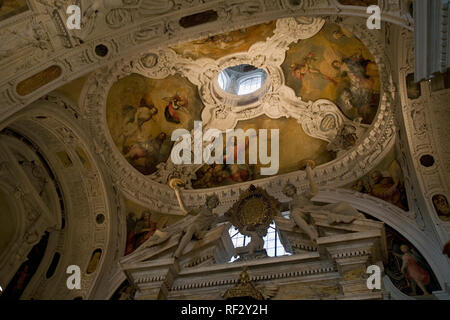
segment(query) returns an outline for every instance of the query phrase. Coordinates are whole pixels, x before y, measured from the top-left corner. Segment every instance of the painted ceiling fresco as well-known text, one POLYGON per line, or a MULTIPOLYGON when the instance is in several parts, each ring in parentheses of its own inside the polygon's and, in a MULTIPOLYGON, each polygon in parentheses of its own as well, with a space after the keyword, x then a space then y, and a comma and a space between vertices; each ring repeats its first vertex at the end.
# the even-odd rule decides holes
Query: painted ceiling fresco
POLYGON ((217 59, 233 53, 246 52, 255 42, 265 41, 268 37, 272 36, 276 25, 276 21, 270 22, 238 30, 210 37, 205 39, 181 44, 171 48, 184 57, 193 59, 206 58, 217 59))
POLYGON ((388 254, 388 260, 385 264, 385 271, 394 285, 403 293, 410 296, 417 296, 430 295, 432 291, 442 290, 433 271, 421 253, 405 238, 394 229, 386 225, 386 235, 388 254))
POLYGON ((405 189, 403 172, 397 159, 397 156, 394 147, 383 160, 371 172, 347 187, 347 188, 355 190, 359 192, 368 194, 388 202, 408 212, 408 202, 405 189))
POLYGON ((446 196, 441 194, 437 194, 432 197, 433 204, 437 214, 442 221, 446 221, 446 222, 450 221, 450 206, 448 200, 446 196))
MULTIPOLYGON (((313 160, 319 165, 333 160, 334 155, 327 150, 327 142, 311 137, 304 132, 302 128, 295 119, 288 119, 284 118, 275 120, 271 119, 266 116, 261 116, 251 120, 239 122, 236 128, 245 130, 254 129, 258 132, 258 129, 267 129, 269 138, 271 129, 279 129, 279 134, 280 166, 278 174, 282 174, 294 171, 299 170, 301 161, 309 159, 313 160), (281 152, 284 150, 289 150, 289 152, 281 152)), ((197 173, 197 179, 192 182, 193 188, 209 188, 243 182, 268 177, 260 175, 260 168, 271 166, 258 163, 254 165, 244 164, 224 164, 204 165, 197 173)), ((248 142, 246 145, 246 163, 249 163, 248 159, 248 142)), ((271 141, 269 139, 268 143, 268 150, 270 150, 271 141)), ((227 150, 224 147, 224 157, 227 150)))
POLYGON ((154 234, 157 228, 161 229, 175 222, 179 221, 182 217, 178 216, 156 213, 130 200, 125 199, 125 205, 127 213, 127 234, 126 247, 124 255, 127 255, 131 253, 135 250, 154 234))
POLYGON ((108 95, 107 108, 107 121, 112 138, 117 147, 126 159, 138 170, 145 175, 149 175, 157 170, 156 166, 162 162, 166 162, 170 154, 173 144, 170 133, 179 128, 193 129, 194 120, 200 120, 200 116, 203 105, 198 94, 197 87, 181 76, 177 75, 168 77, 162 80, 149 79, 139 75, 133 74, 118 81, 113 85, 108 95))
POLYGON ((284 72, 287 85, 294 89, 295 93, 305 101, 309 100, 328 99, 334 102, 349 119, 354 120, 362 117, 362 124, 371 124, 377 112, 379 103, 380 82, 378 69, 370 52, 359 40, 346 30, 335 24, 325 24, 322 30, 312 38, 291 44, 282 67, 284 72))
MULTIPOLYGON (((175 129, 182 128, 192 130, 194 120, 201 120, 201 112, 204 106, 198 93, 197 87, 179 74, 160 80, 150 79, 140 75, 133 74, 116 82, 110 90, 107 103, 107 121, 113 141, 122 154, 132 166, 146 176, 156 172, 158 164, 168 161, 173 144, 171 134, 175 129)), ((322 30, 314 37, 291 44, 282 67, 287 84, 304 100, 328 99, 336 103, 345 115, 352 120, 361 119, 363 124, 371 124, 378 110, 380 85, 378 70, 373 58, 363 44, 346 30, 335 24, 325 24, 322 30)), ((280 129, 280 174, 300 170, 299 164, 302 160, 311 159, 318 165, 334 160, 337 155, 327 150, 327 142, 307 136, 297 121, 290 119, 273 120, 263 116, 255 119, 239 122, 236 128, 249 129, 280 129)), ((207 57, 216 59, 232 53, 247 51, 253 43, 265 40, 273 34, 277 22, 271 22, 197 41, 181 44, 173 49, 179 54, 192 59, 207 57)), ((252 165, 206 165, 197 171, 196 178, 192 182, 193 188, 205 188, 222 186, 266 177, 260 175, 260 164, 252 165)))
POLYGON ((28 6, 26 0, 0 0, 0 21, 4 20, 20 13, 24 12, 28 10, 28 6))

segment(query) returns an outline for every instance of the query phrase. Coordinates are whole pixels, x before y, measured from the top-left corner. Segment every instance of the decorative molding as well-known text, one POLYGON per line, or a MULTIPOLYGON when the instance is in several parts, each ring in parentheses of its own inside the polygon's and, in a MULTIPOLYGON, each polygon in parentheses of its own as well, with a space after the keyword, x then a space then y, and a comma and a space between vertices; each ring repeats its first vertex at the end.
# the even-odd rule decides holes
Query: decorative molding
POLYGON ((31 140, 37 145, 51 167, 53 173, 59 181, 65 208, 65 230, 50 232, 50 239, 54 234, 56 241, 52 248, 62 254, 56 272, 49 280, 44 275, 54 254, 45 255, 46 259, 40 264, 44 267, 42 273, 33 277, 22 297, 23 298, 46 299, 57 296, 61 299, 71 299, 77 296, 88 298, 104 283, 109 282, 116 272, 111 266, 118 260, 125 248, 125 216, 120 192, 114 192, 112 184, 101 161, 98 160, 91 150, 90 140, 81 128, 85 126, 81 117, 76 118, 75 108, 68 102, 57 96, 36 102, 29 110, 16 114, 7 127, 31 140), (80 266, 82 273, 82 291, 69 291, 66 286, 66 267, 74 264, 80 266), (102 257, 94 273, 90 274, 85 273, 93 251, 102 248, 102 257), (71 160, 70 166, 64 166, 56 154, 62 151, 66 153, 71 160), (77 153, 76 148, 82 149, 90 166, 85 166, 77 153), (100 225, 96 221, 97 214, 103 214, 106 218, 100 225), (48 101, 53 99, 57 104, 48 101))
MULTIPOLYGON (((20 164, 22 157, 29 157, 31 153, 26 146, 17 140, 0 134, 0 176, 1 178, 0 189, 7 194, 11 195, 12 199, 9 203, 14 214, 15 221, 11 221, 11 228, 15 229, 11 244, 7 249, 0 257, 1 283, 8 283, 25 260, 32 247, 38 243, 46 231, 56 230, 60 228, 61 220, 59 215, 60 211, 59 206, 55 208, 49 206, 55 203, 55 195, 50 188, 45 189, 45 194, 36 189, 35 181, 20 164), (17 144, 21 151, 20 155, 12 148, 17 144), (48 204, 42 195, 48 196, 48 204)), ((37 161, 35 173, 40 165, 37 161)), ((45 174, 45 177, 50 180, 49 176, 45 174)))
POLYGON ((395 36, 397 52, 395 57, 398 75, 399 91, 396 115, 401 139, 397 140, 402 156, 402 164, 406 171, 408 194, 412 200, 411 207, 411 212, 415 214, 417 223, 423 230, 432 231, 439 240, 442 247, 450 237, 450 222, 441 220, 438 215, 432 201, 433 196, 439 194, 443 195, 450 199, 450 156, 444 151, 449 149, 449 139, 445 138, 449 136, 448 124, 450 117, 448 110, 448 102, 450 98, 450 89, 432 92, 429 81, 420 82, 421 95, 416 99, 408 98, 407 90, 406 77, 414 72, 414 36, 411 32, 404 30, 397 30, 395 36), (424 167, 419 160, 425 155, 431 155, 434 159, 434 164, 430 167, 424 167))
MULTIPOLYGON (((65 11, 71 1, 66 0, 56 2, 38 1, 31 6, 31 13, 5 20, 0 35, 2 42, 8 44, 0 58, 0 64, 4 75, 0 84, 0 100, 2 107, 0 111, 0 122, 32 102, 59 86, 69 82, 98 68, 150 48, 161 48, 181 42, 194 40, 280 18, 302 16, 313 16, 367 17, 366 7, 345 6, 334 0, 303 1, 295 2, 284 0, 278 2, 237 0, 232 2, 221 0, 205 1, 190 1, 178 0, 174 1, 146 0, 124 4, 113 2, 106 8, 100 0, 92 2, 77 0, 81 4, 84 17, 82 34, 76 30, 67 30, 64 22, 68 17, 65 11), (62 69, 62 76, 58 81, 39 88, 26 97, 21 97, 16 94, 15 89, 17 83, 38 73, 50 65, 59 65, 62 69), (210 10, 217 12, 217 20, 189 28, 180 27, 179 21, 184 17, 210 10), (96 55, 95 48, 100 44, 106 46, 109 52, 104 57, 96 55), (20 40, 10 32, 25 35, 20 40)), ((382 2, 383 13, 382 20, 412 30, 407 4, 407 0, 394 0, 382 2)))
MULTIPOLYGON (((179 213, 179 208, 173 196, 173 192, 168 186, 157 182, 170 178, 171 170, 176 169, 173 165, 167 167, 166 177, 160 177, 155 181, 150 177, 141 174, 129 164, 116 147, 110 135, 106 120, 106 98, 111 87, 116 80, 135 72, 154 78, 163 78, 170 74, 178 72, 185 74, 195 83, 201 86, 200 78, 195 78, 192 69, 188 69, 186 60, 177 56, 171 49, 145 51, 137 57, 115 63, 108 68, 101 68, 88 78, 80 99, 82 116, 89 122, 95 150, 110 170, 113 180, 126 195, 143 205, 154 208, 163 213, 179 213), (152 64, 157 63, 150 68, 145 68, 142 62, 150 55, 152 64)), ((364 21, 345 20, 343 24, 369 48, 378 66, 382 85, 379 111, 372 125, 360 139, 357 146, 340 155, 338 159, 316 168, 315 173, 317 182, 321 185, 343 186, 368 173, 385 155, 394 143, 395 130, 392 106, 396 94, 383 46, 377 32, 368 30, 364 21)), ((288 182, 305 189, 307 185, 303 170, 283 175, 271 177, 251 182, 208 190, 206 195, 204 190, 186 190, 186 204, 190 206, 201 205, 208 194, 215 193, 219 196, 222 205, 221 210, 227 209, 238 198, 240 191, 248 188, 251 183, 269 190, 278 198, 283 198, 281 187, 288 182)), ((333 112, 338 118, 338 113, 335 106, 320 100, 315 105, 333 112)), ((314 103, 303 103, 303 110, 313 108, 314 103)), ((288 19, 281 25, 286 26, 293 23, 288 19)), ((199 63, 191 60, 191 64, 198 67, 199 63)), ((220 71, 213 68, 213 73, 220 71)), ((182 176, 186 172, 178 172, 182 176)), ((212 80, 212 74, 207 77, 212 80)), ((193 172, 187 172, 191 177, 193 172)), ((204 67, 195 74, 199 74, 204 67)), ((300 98, 296 98, 297 104, 300 98)))

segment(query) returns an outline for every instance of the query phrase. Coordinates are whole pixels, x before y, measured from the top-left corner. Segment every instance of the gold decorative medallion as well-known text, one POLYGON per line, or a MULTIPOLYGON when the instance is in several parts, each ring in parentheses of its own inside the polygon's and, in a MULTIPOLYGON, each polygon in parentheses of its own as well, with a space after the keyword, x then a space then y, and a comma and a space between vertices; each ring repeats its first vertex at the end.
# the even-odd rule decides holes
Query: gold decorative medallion
POLYGON ((251 185, 249 189, 242 193, 239 199, 225 215, 229 218, 229 220, 242 234, 249 235, 248 231, 266 230, 272 222, 274 217, 279 214, 280 203, 273 197, 268 194, 264 189, 251 185))

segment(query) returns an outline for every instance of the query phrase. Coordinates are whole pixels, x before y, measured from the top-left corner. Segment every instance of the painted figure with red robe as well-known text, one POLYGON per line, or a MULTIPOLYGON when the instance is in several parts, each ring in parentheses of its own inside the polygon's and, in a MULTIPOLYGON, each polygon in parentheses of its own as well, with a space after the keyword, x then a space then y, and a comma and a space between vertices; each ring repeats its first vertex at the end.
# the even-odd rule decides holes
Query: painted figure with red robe
POLYGON ((188 102, 187 98, 178 94, 175 95, 171 97, 163 99, 169 102, 165 109, 165 117, 168 122, 171 122, 176 124, 180 124, 181 122, 178 112, 182 110, 182 108, 188 108, 188 102))

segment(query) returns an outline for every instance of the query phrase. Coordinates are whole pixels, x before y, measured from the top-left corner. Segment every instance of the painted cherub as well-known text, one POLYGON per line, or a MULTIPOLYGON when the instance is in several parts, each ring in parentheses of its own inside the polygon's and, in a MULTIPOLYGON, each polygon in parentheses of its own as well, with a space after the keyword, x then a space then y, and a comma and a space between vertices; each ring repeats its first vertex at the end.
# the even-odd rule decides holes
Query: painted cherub
POLYGON ((313 62, 317 60, 317 59, 314 53, 310 52, 303 60, 304 61, 300 64, 295 64, 291 65, 291 68, 292 76, 297 79, 301 81, 303 81, 306 76, 315 74, 316 75, 325 80, 327 80, 335 84, 337 84, 335 80, 333 78, 329 77, 321 72, 318 68, 317 70, 313 65, 313 62))
POLYGON ((141 130, 143 124, 153 119, 158 113, 158 109, 152 104, 147 104, 147 103, 145 99, 141 99, 140 104, 137 110, 135 117, 134 122, 137 123, 139 129, 141 130))

